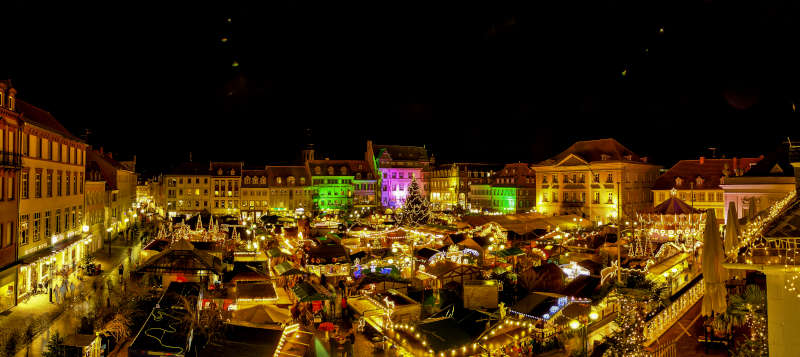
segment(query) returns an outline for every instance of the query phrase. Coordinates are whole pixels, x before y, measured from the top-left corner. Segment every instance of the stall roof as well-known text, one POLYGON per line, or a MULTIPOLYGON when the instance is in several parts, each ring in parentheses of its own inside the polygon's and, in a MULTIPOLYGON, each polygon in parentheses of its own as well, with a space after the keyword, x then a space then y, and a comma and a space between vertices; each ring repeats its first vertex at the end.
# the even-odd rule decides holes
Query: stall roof
POLYGON ((416 256, 423 259, 427 260, 427 259, 440 252, 436 250, 426 247, 416 251, 416 256))
POLYGON ((515 247, 511 247, 497 252, 493 254, 498 257, 503 257, 516 256, 525 255, 525 253, 522 249, 515 247))
POLYGON ((420 322, 417 326, 419 333, 425 336, 425 340, 428 344, 428 347, 435 351, 444 351, 460 347, 474 341, 473 337, 461 328, 463 327, 452 317, 433 319, 420 322))
POLYGON ((328 291, 320 286, 314 286, 317 284, 311 284, 307 282, 302 282, 295 285, 292 289, 299 301, 303 302, 316 301, 327 300, 331 298, 331 297, 328 291))
POLYGON ((218 275, 222 275, 222 263, 220 259, 207 253, 195 249, 193 245, 185 240, 180 240, 162 252, 153 256, 136 270, 136 272, 167 273, 181 273, 194 274, 204 270, 218 275))
POLYGON ((297 267, 290 261, 286 261, 277 265, 273 269, 281 276, 303 274, 304 272, 297 267))
POLYGON ((271 282, 261 282, 257 283, 240 283, 236 285, 237 294, 237 298, 242 299, 277 299, 277 295, 274 286, 271 282))

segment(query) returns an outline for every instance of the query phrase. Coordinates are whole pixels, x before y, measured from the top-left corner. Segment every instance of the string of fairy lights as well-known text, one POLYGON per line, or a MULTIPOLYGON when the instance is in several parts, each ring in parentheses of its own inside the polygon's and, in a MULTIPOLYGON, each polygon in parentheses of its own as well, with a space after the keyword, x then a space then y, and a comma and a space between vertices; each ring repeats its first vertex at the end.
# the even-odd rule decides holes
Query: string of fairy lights
POLYGON ((760 250, 764 257, 768 257, 770 249, 776 248, 777 256, 760 263, 775 264, 782 264, 785 272, 784 286, 785 290, 793 294, 796 298, 800 299, 800 272, 796 267, 797 263, 798 247, 796 240, 788 239, 780 239, 769 241, 765 239, 764 234, 765 229, 788 209, 791 203, 798 204, 796 200, 796 191, 792 191, 783 198, 771 205, 765 217, 759 216, 749 222, 738 234, 739 243, 726 252, 729 261, 738 263, 740 252, 744 249, 743 261, 747 264, 754 264, 754 254, 760 250))

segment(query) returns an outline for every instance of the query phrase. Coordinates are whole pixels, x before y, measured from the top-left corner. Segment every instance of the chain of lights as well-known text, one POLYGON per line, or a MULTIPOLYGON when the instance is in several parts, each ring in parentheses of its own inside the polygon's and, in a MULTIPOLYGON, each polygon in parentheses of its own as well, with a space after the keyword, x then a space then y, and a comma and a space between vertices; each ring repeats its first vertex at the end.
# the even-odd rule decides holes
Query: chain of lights
POLYGON ((704 296, 704 281, 701 279, 691 288, 683 294, 675 301, 652 318, 645 324, 643 333, 647 341, 653 341, 659 337, 665 332, 677 321, 698 301, 704 296))
MULTIPOLYGON (((735 261, 741 248, 746 248, 748 256, 752 257, 753 249, 762 248, 766 249, 764 242, 761 238, 763 238, 763 231, 767 225, 773 221, 782 213, 788 204, 794 200, 797 192, 793 191, 783 198, 772 205, 769 209, 766 218, 757 217, 746 225, 741 231, 739 235, 739 241, 738 245, 728 251, 727 255, 730 259, 735 261)), ((752 264, 752 259, 745 259, 746 263, 752 264)))
POLYGON ((644 344, 647 340, 644 334, 645 324, 645 319, 644 308, 642 302, 624 294, 620 294, 618 299, 620 304, 620 311, 615 320, 619 328, 608 337, 609 350, 617 355, 629 357, 645 357, 650 355, 644 349, 644 344))

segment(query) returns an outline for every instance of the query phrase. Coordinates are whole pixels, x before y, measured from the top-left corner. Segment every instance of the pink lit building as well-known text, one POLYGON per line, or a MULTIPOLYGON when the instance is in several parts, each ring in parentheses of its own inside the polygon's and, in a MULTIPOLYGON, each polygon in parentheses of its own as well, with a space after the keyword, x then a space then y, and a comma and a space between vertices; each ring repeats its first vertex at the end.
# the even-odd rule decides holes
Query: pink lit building
POLYGON ((421 189, 422 196, 426 196, 429 189, 429 183, 425 180, 427 172, 435 159, 428 156, 426 147, 390 145, 374 145, 371 141, 367 141, 367 154, 372 154, 372 158, 375 162, 379 172, 379 194, 381 206, 393 209, 403 206, 412 179, 416 179, 421 189))

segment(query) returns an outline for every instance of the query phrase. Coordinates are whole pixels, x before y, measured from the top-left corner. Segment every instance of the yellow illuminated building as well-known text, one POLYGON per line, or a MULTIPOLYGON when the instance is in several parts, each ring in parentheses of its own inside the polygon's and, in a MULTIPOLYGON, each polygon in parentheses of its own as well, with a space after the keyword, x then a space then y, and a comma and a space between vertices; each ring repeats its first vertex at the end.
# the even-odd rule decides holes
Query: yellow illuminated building
POLYGON ((660 167, 647 162, 647 158, 640 157, 613 139, 605 139, 577 142, 561 153, 535 166, 536 176, 537 211, 547 215, 577 214, 601 223, 616 220, 618 205, 621 216, 626 217, 652 206, 653 200, 650 191, 657 176, 660 167))

